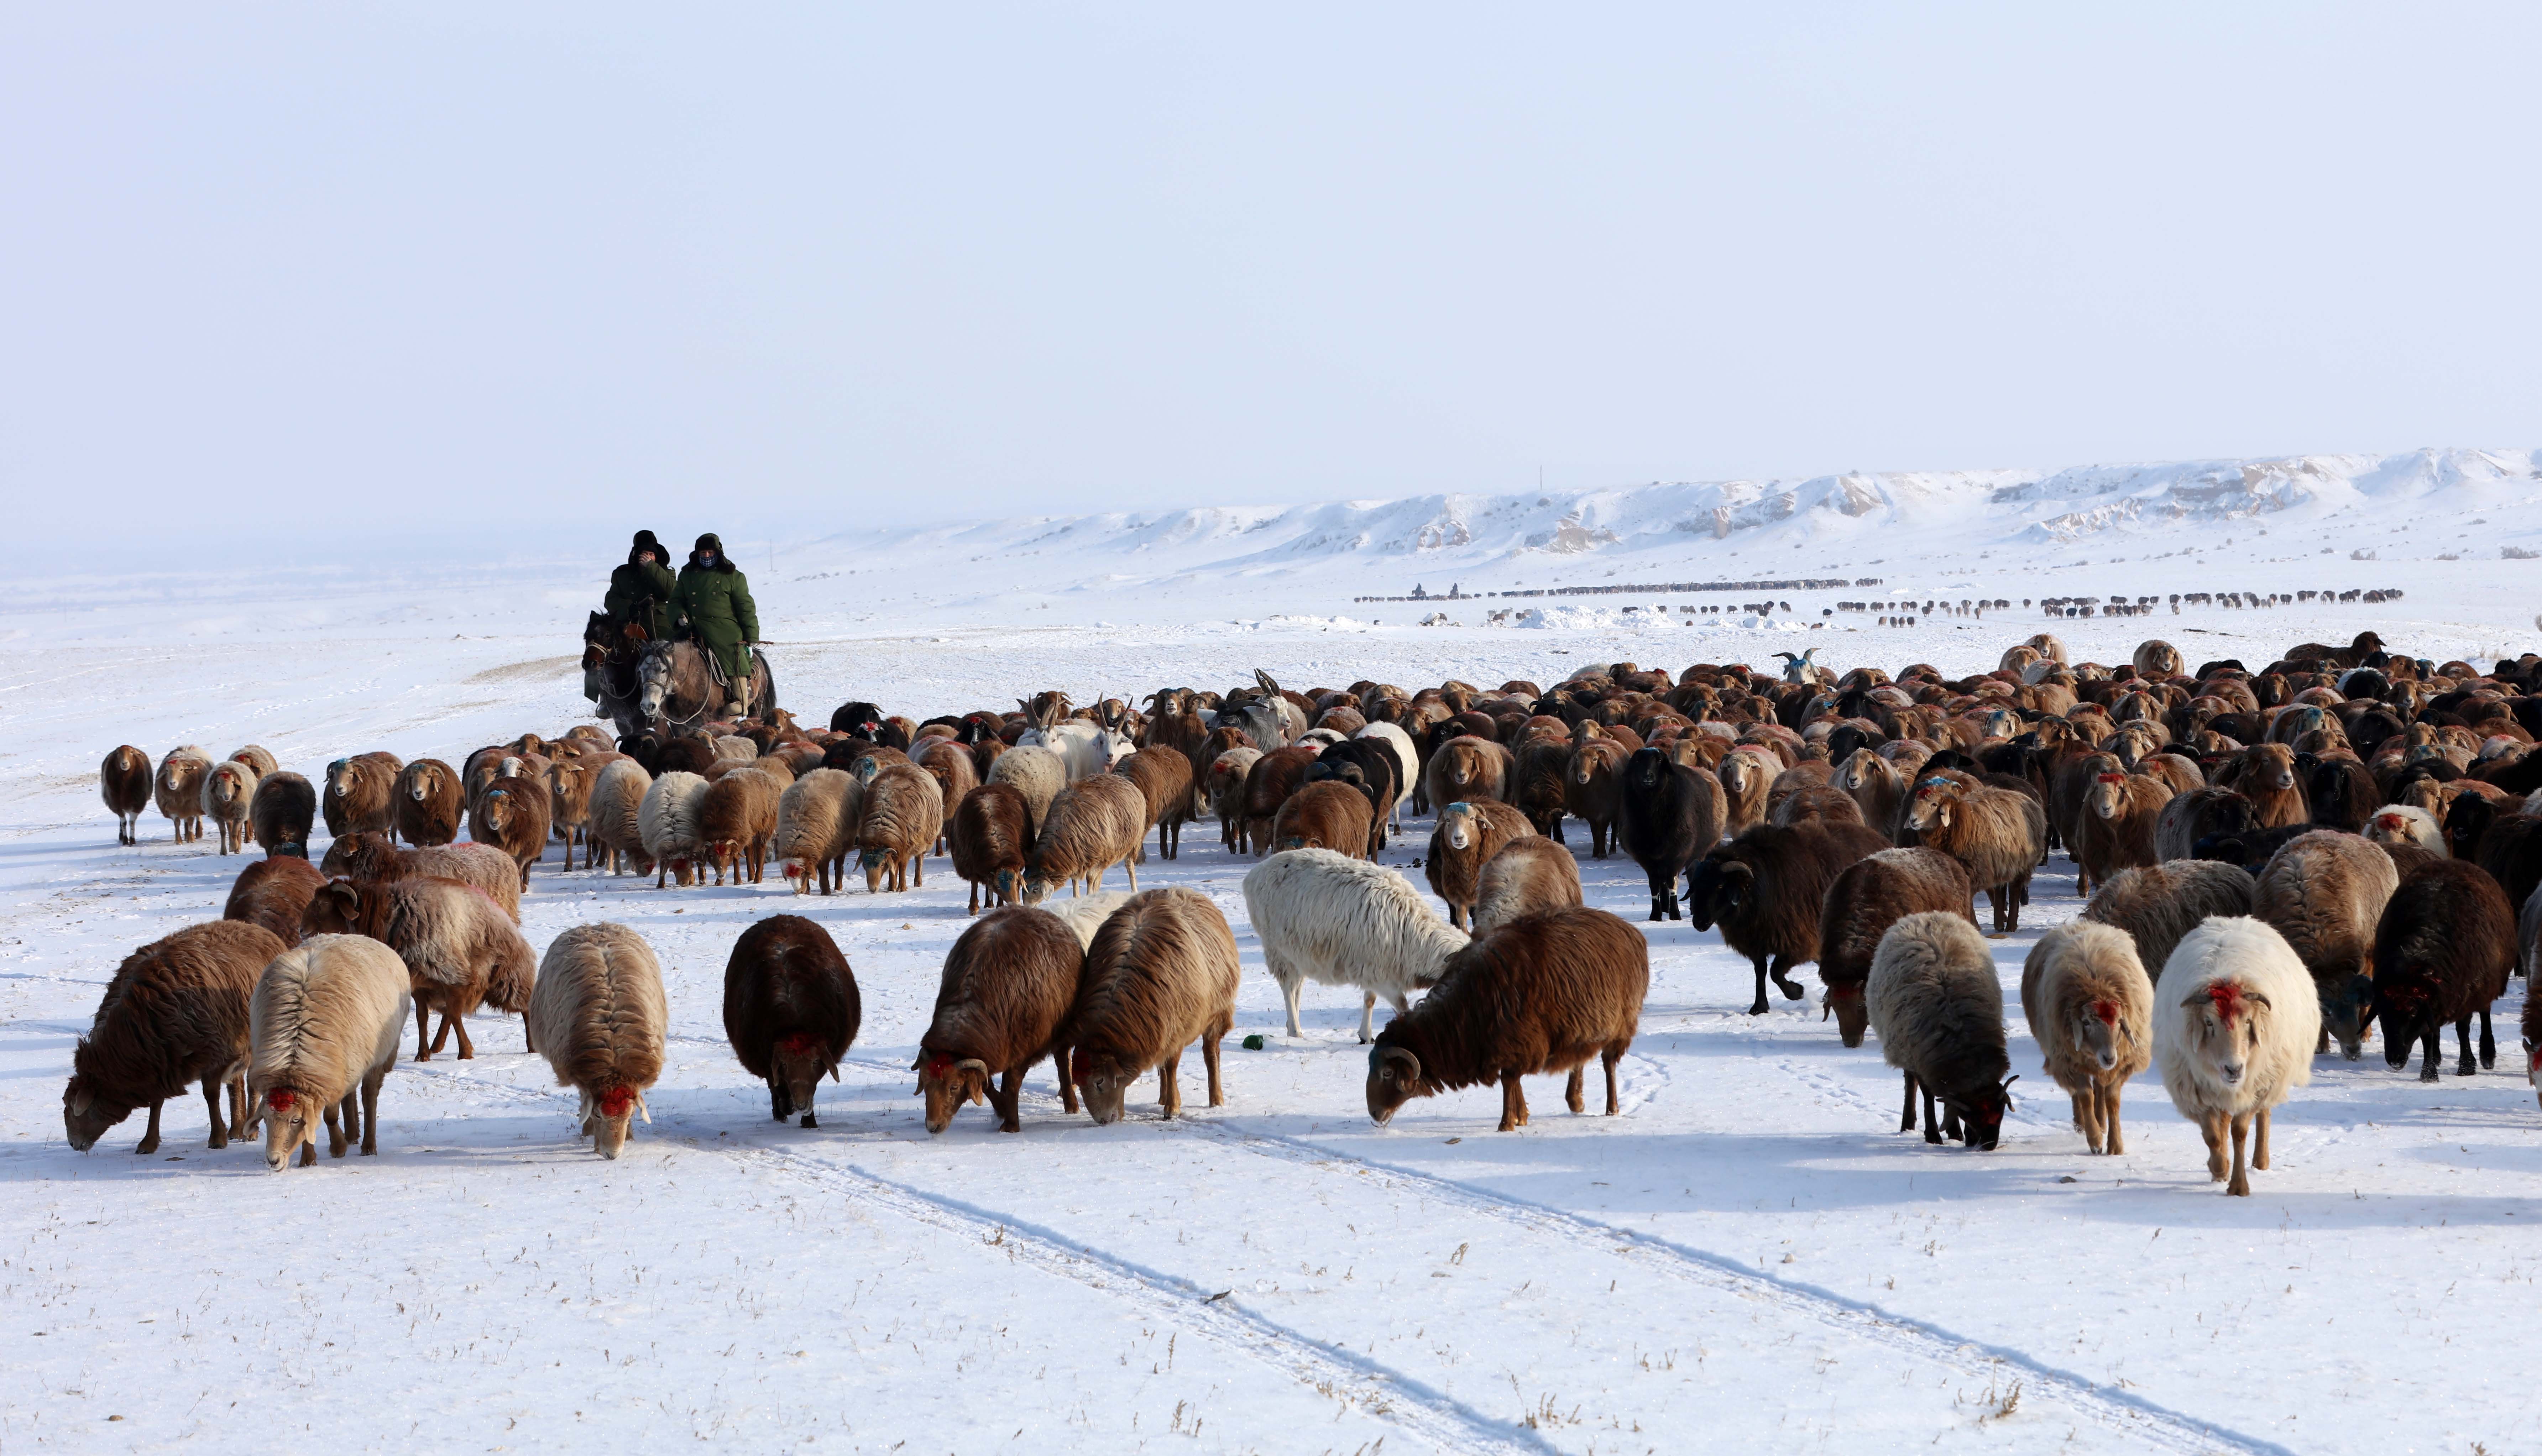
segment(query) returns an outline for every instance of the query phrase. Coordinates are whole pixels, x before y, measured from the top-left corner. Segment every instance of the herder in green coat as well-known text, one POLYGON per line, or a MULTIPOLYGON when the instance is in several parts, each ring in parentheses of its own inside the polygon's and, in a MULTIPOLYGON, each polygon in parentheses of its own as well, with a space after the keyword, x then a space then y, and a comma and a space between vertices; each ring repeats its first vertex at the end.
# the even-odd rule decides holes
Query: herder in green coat
POLYGON ((747 711, 752 665, 747 645, 760 639, 756 611, 745 576, 722 551, 718 535, 710 533, 699 537, 689 562, 680 570, 671 600, 707 651, 713 655, 728 679, 727 692, 734 711, 747 711))
POLYGON ((651 531, 637 531, 627 563, 613 570, 603 609, 612 621, 622 626, 633 624, 639 626, 651 641, 670 640, 677 619, 670 605, 678 582, 667 563, 667 553, 651 531))

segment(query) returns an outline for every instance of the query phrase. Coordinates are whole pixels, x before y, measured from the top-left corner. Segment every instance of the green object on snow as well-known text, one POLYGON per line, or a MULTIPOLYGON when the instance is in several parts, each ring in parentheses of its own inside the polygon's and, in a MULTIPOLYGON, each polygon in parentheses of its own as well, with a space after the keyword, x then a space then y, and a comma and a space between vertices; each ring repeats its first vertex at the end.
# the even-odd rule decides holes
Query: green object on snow
POLYGON ((1244 1050, 1253 1051, 1265 1050, 1266 1044, 1265 1038, 1260 1034, 1251 1034, 1244 1038, 1241 1045, 1244 1050))

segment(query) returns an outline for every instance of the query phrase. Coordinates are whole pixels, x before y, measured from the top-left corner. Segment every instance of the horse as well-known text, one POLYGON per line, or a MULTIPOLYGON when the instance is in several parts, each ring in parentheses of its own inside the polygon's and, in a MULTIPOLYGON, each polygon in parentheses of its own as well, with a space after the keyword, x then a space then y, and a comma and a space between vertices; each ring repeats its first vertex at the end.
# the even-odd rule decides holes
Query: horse
MULTIPOLYGON (((635 671, 639 687, 636 701, 638 729, 628 732, 631 738, 643 728, 663 733, 689 732, 724 703, 724 690, 715 683, 705 650, 695 641, 677 640, 646 645, 635 671)), ((747 701, 750 713, 764 719, 777 709, 773 679, 764 655, 754 649, 751 653, 752 671, 747 701)))
POLYGON ((640 626, 631 623, 621 626, 603 613, 593 613, 588 616, 583 641, 584 695, 595 702, 595 716, 611 720, 622 738, 638 736, 646 718, 638 705, 641 687, 637 664, 649 638, 640 626))

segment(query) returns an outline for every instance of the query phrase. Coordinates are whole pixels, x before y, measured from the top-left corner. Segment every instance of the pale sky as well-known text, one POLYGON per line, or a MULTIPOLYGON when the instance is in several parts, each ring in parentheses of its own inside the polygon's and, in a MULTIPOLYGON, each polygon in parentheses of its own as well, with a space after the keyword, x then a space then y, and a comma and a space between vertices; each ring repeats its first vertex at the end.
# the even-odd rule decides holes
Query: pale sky
POLYGON ((435 4, 15 5, 0 12, 0 494, 38 541, 85 552, 111 538, 257 532, 408 542, 477 530, 808 536, 871 521, 1513 489, 1872 469, 1945 469, 2541 442, 2541 8, 2520 5, 885 6, 435 4))

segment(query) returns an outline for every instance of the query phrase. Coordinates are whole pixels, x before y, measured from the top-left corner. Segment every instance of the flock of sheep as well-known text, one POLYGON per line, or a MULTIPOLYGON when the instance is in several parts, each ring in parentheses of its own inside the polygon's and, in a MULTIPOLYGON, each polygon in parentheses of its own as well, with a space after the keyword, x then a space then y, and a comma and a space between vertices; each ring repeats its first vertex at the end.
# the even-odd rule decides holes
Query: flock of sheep
MULTIPOLYGON (((1684 917, 1753 962, 1755 1014, 1813 961, 1845 1046, 1872 1032, 1904 1080, 1903 1129, 1991 1149, 2011 1098, 2002 990, 1973 905, 1983 894, 1996 935, 2017 931, 2034 871, 2061 845, 2090 904, 2032 948, 2020 983, 2028 1025, 2092 1152, 2122 1152, 2121 1088, 2149 1065, 2207 1141, 2210 1175, 2238 1196, 2269 1162, 2269 1118, 2335 1039, 2351 1060, 2378 1027, 2389 1063, 2436 1079, 2442 1027, 2455 1027, 2463 1075, 2495 1063, 2490 1008, 2542 937, 2542 660, 2438 665, 2390 654, 2370 631, 2345 646, 2303 642, 2258 671, 2144 642, 2126 665, 2073 664, 2053 635, 2032 636, 1985 675, 1698 664, 1678 675, 1616 662, 1556 683, 1286 691, 1266 675, 1225 693, 1175 688, 1079 710, 1060 692, 922 723, 854 701, 815 731, 785 716, 613 743, 593 727, 482 748, 458 766, 368 753, 330 764, 321 790, 251 746, 216 764, 198 749, 108 755, 101 785, 126 844, 153 800, 186 840, 214 820, 225 853, 259 844, 220 919, 141 947, 119 968, 74 1059, 64 1118, 77 1149, 145 1105, 154 1151, 162 1102, 200 1081, 217 1147, 262 1124, 269 1166, 376 1142, 376 1097, 411 1014, 424 1060, 484 1006, 524 1014, 527 1042, 581 1098, 584 1132, 614 1158, 662 1067, 665 1002, 654 953, 623 924, 577 925, 535 957, 519 930, 519 900, 552 837, 589 870, 759 883, 772 857, 796 894, 835 894, 854 855, 872 894, 922 885, 927 858, 946 853, 977 917, 953 945, 914 1068, 932 1133, 976 1102, 1016 1131, 1023 1075, 1048 1057, 1065 1107, 1109 1124, 1151 1071, 1167 1118, 1180 1109, 1179 1056, 1198 1042, 1214 1107, 1240 974, 1234 928, 1204 895, 1137 886, 1149 839, 1171 859, 1190 820, 1215 817, 1229 852, 1257 856, 1242 897, 1293 1037, 1307 981, 1360 990, 1370 1116, 1383 1124, 1409 1098, 1497 1083, 1507 1131, 1529 1121, 1521 1077, 1563 1072, 1574 1113, 1593 1057, 1605 1072, 1608 1116, 1649 983, 1647 938, 1626 919, 1585 906, 1567 820, 1647 872, 1652 921, 1684 917), (1436 815, 1421 866, 1443 910, 1377 856, 1406 813, 1436 815), (321 814, 333 842, 315 867, 307 845, 321 814), (1117 865, 1131 893, 1101 893, 1117 865)), ((813 1096, 860 1031, 860 993, 846 958, 814 919, 781 913, 749 926, 726 963, 725 1029, 740 1063, 769 1086, 773 1117, 814 1127, 813 1096)))

